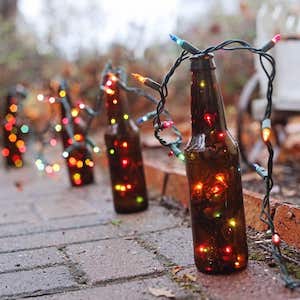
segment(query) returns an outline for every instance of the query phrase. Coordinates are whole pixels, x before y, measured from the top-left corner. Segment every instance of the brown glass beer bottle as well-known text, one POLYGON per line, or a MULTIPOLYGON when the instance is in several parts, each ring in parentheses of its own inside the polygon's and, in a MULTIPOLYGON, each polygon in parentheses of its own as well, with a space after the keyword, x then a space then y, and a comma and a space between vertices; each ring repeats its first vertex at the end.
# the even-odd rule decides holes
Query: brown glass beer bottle
POLYGON ((68 94, 67 86, 65 82, 62 82, 59 89, 59 96, 61 99, 61 101, 66 101, 68 105, 64 105, 61 102, 61 119, 62 129, 61 134, 63 146, 64 151, 70 147, 74 142, 78 142, 78 146, 71 147, 71 149, 69 153, 64 152, 64 156, 66 160, 70 182, 72 186, 77 187, 89 184, 94 183, 94 175, 93 170, 94 164, 91 153, 84 142, 85 142, 84 129, 78 124, 80 120, 78 115, 75 112, 76 108, 72 108, 71 100, 68 94), (67 130, 68 123, 70 122, 73 128, 73 132, 74 136, 70 136, 67 130))
POLYGON ((216 78, 213 54, 202 54, 191 57, 191 64, 192 79, 191 88, 191 108, 192 136, 185 150, 186 168, 190 191, 190 207, 192 223, 193 239, 195 263, 199 271, 210 273, 229 273, 246 267, 248 256, 241 177, 239 162, 239 149, 237 144, 233 139, 227 129, 223 105, 223 99, 216 78))
POLYGON ((21 168, 24 164, 22 156, 26 151, 26 146, 24 138, 24 135, 29 132, 29 126, 20 122, 20 116, 21 100, 26 97, 26 92, 23 86, 19 85, 9 90, 6 100, 4 117, 3 126, 3 143, 2 154, 5 159, 5 163, 6 167, 12 167, 21 168))
POLYGON ((126 93, 118 86, 119 77, 124 79, 124 74, 117 73, 109 73, 104 77, 103 88, 104 86, 106 109, 107 109, 108 125, 105 134, 105 141, 107 152, 111 181, 114 205, 116 212, 121 213, 130 213, 145 210, 148 206, 148 201, 140 142, 139 130, 131 118, 128 111, 128 105, 126 93))

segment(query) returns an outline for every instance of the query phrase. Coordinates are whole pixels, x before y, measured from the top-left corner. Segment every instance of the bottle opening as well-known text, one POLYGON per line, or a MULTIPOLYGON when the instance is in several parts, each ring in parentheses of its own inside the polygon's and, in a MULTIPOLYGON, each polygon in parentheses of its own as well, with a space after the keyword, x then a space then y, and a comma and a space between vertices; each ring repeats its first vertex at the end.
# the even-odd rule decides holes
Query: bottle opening
POLYGON ((217 68, 216 67, 214 60, 214 54, 212 53, 202 53, 193 56, 190 58, 191 62, 191 71, 209 70, 213 70, 217 68))

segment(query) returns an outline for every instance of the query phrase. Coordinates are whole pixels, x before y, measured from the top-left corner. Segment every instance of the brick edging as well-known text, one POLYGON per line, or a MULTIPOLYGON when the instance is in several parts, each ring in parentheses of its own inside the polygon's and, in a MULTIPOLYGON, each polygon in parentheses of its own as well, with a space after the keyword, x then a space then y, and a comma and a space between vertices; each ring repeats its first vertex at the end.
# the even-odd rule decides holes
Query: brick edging
MULTIPOLYGON (((184 168, 177 167, 172 163, 164 163, 156 160, 148 156, 146 151, 144 162, 147 184, 149 188, 157 190, 161 193, 169 196, 178 201, 186 208, 188 207, 189 192, 184 168)), ((276 230, 283 240, 290 245, 300 248, 300 207, 272 198, 271 201, 271 210, 276 230)), ((267 226, 260 220, 261 202, 264 195, 244 189, 243 188, 246 221, 247 225, 258 231, 263 231, 267 229, 267 226)))

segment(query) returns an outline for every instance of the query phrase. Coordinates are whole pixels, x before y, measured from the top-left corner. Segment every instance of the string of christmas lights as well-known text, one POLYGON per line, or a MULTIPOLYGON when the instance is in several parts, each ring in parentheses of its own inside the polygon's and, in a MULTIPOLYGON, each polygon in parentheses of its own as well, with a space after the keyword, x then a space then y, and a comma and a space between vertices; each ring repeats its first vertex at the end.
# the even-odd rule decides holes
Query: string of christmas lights
MULTIPOLYGON (((115 76, 113 78, 117 83, 119 87, 127 93, 136 95, 144 98, 157 106, 159 102, 156 98, 142 89, 137 87, 128 86, 125 79, 119 78, 115 76)), ((161 128, 165 129, 170 128, 177 138, 175 143, 180 145, 182 141, 182 136, 180 132, 171 119, 171 116, 168 110, 164 108, 160 112, 167 117, 167 120, 161 123, 161 128)), ((139 126, 146 122, 155 118, 157 114, 156 109, 138 118, 135 122, 139 126)), ((153 88, 157 90, 159 86, 156 82, 148 78, 145 78, 138 74, 134 73, 132 75, 140 80, 143 80, 153 88)), ((99 103, 103 103, 104 92, 108 92, 108 94, 112 92, 107 86, 101 84, 100 87, 99 103)), ((113 70, 110 62, 106 64, 106 65, 101 77, 103 82, 106 75, 111 74, 113 70)), ((120 69, 116 69, 115 72, 116 74, 120 73, 121 75, 125 73, 120 69)), ((157 133, 161 130, 158 126, 157 128, 157 133)), ((161 141, 164 142, 164 140, 161 141)))
POLYGON ((156 115, 153 120, 154 134, 161 144, 171 149, 176 149, 176 156, 184 160, 184 155, 180 149, 181 141, 176 140, 172 142, 167 142, 160 136, 160 132, 164 129, 161 120, 161 114, 165 107, 166 101, 168 94, 168 84, 175 71, 183 61, 191 57, 189 54, 195 55, 212 53, 221 50, 229 51, 244 50, 249 51, 259 56, 260 63, 268 79, 268 85, 266 95, 267 103, 263 119, 261 125, 261 133, 262 139, 268 151, 269 155, 267 162, 267 169, 257 164, 252 165, 253 169, 262 177, 265 183, 265 195, 262 202, 262 207, 260 215, 261 221, 268 225, 269 231, 272 236, 272 254, 280 269, 282 278, 287 288, 294 289, 300 286, 300 282, 292 279, 289 274, 283 257, 280 248, 280 237, 276 231, 271 215, 270 202, 270 195, 273 185, 273 180, 272 176, 273 168, 273 148, 270 139, 272 131, 271 126, 272 97, 273 89, 273 82, 276 74, 275 61, 271 54, 266 53, 280 40, 280 35, 276 35, 261 48, 252 47, 249 43, 241 40, 228 40, 223 42, 216 46, 209 47, 204 50, 199 49, 190 43, 174 35, 170 35, 170 38, 180 46, 183 50, 180 55, 176 60, 174 64, 168 72, 161 83, 156 82, 151 79, 138 74, 133 75, 142 83, 158 92, 160 96, 160 100, 157 106, 156 115))
POLYGON ((60 85, 60 88, 58 92, 58 97, 48 96, 41 94, 37 96, 38 101, 46 101, 50 103, 50 108, 55 103, 59 103, 64 114, 59 123, 51 123, 55 116, 55 111, 51 108, 51 116, 49 124, 47 125, 45 129, 39 132, 35 132, 35 136, 40 146, 35 164, 40 171, 44 171, 49 175, 62 169, 58 163, 49 163, 44 155, 45 149, 48 145, 56 146, 59 134, 64 136, 64 150, 61 155, 66 159, 68 168, 78 169, 72 176, 75 178, 70 178, 72 183, 74 182, 76 186, 82 185, 84 176, 80 173, 87 173, 92 170, 94 164, 88 149, 92 149, 94 153, 100 153, 100 148, 94 144, 92 140, 87 136, 93 120, 99 113, 99 107, 101 107, 101 102, 99 105, 99 99, 96 99, 95 108, 93 109, 81 101, 75 106, 73 106, 68 98, 67 91, 67 83, 63 80, 60 85), (86 120, 83 119, 82 113, 86 114, 86 120), (74 155, 82 157, 79 159, 75 159, 74 155))

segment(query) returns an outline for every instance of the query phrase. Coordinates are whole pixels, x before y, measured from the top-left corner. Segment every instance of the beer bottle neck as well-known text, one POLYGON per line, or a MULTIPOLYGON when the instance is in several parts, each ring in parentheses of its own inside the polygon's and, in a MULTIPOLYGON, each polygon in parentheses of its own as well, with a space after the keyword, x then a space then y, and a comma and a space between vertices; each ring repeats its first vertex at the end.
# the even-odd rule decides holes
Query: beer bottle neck
POLYGON ((216 77, 213 59, 214 58, 201 56, 192 60, 192 72, 191 95, 191 102, 192 134, 195 135, 204 133, 205 134, 214 131, 226 131, 227 129, 222 96, 216 77), (209 62, 200 62, 196 60, 213 60, 209 62))
POLYGON ((124 128, 128 127, 129 121, 130 115, 129 117, 127 96, 125 92, 121 90, 117 85, 115 88, 110 90, 106 91, 106 107, 107 113, 108 125, 118 125, 119 128, 124 128))

